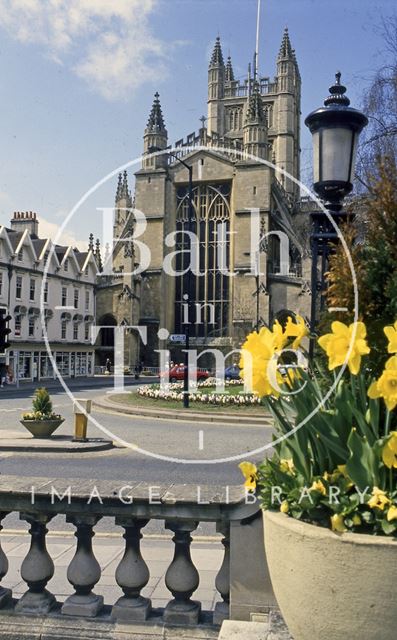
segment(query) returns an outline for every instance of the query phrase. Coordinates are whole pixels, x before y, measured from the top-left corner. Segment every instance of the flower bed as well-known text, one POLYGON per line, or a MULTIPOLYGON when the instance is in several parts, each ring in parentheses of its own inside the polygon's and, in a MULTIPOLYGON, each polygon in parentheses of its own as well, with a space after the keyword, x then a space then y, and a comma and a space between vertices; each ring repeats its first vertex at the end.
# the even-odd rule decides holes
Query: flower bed
MULTIPOLYGON (((201 389, 209 390, 216 387, 217 381, 215 378, 210 378, 202 382, 197 382, 197 391, 189 394, 189 401, 203 404, 224 405, 234 405, 245 406, 262 404, 258 395, 251 393, 214 393, 201 391, 201 389)), ((182 401, 183 397, 183 381, 176 383, 168 383, 163 390, 159 385, 145 385, 138 388, 138 394, 142 397, 157 400, 182 401)), ((237 387, 243 385, 241 380, 224 381, 225 388, 230 387, 237 387)))

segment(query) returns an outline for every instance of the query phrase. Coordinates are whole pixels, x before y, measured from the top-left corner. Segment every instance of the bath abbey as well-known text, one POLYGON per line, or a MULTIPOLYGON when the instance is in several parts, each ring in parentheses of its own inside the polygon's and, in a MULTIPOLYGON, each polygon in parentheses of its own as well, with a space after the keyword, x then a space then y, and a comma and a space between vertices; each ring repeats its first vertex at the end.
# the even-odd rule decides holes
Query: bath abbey
MULTIPOLYGON (((300 108, 301 80, 296 56, 286 28, 277 54, 275 75, 270 77, 259 74, 256 57, 243 80, 236 79, 231 56, 225 59, 220 38, 216 38, 208 70, 208 111, 199 130, 174 143, 167 138, 167 113, 156 92, 144 133, 142 165, 133 178, 125 172, 119 176, 116 192, 111 274, 104 270, 97 287, 97 324, 110 327, 123 325, 146 327, 145 345, 132 329, 125 338, 125 366, 135 366, 136 362, 155 365, 158 361, 157 349, 170 349, 171 359, 179 359, 183 345, 171 340, 173 335, 183 333, 186 322, 190 321, 190 346, 200 352, 216 347, 227 353, 240 346, 245 336, 253 328, 294 313, 308 317, 310 305, 307 201, 301 197, 298 183, 300 172, 300 108), (136 212, 143 212, 146 223, 137 243, 132 237, 140 219, 136 212), (190 248, 186 249, 186 237, 195 251, 196 267, 189 270, 190 248), (140 243, 144 243, 150 251, 150 263, 143 264, 140 243)), ((115 332, 103 330, 99 358, 105 360, 115 332)))

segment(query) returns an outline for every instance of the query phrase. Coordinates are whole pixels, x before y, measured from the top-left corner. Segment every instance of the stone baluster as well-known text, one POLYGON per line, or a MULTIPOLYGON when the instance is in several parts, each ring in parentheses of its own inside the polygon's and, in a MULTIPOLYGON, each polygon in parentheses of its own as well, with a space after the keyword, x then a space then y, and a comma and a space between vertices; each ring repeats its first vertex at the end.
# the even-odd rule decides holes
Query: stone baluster
POLYGON ((56 598, 45 587, 54 575, 54 564, 46 548, 46 534, 48 530, 46 526, 53 516, 45 514, 39 514, 21 513, 20 518, 27 521, 31 526, 29 530, 31 537, 31 544, 28 553, 24 559, 21 566, 21 576, 28 586, 28 591, 21 597, 15 608, 15 612, 23 614, 29 614, 46 615, 56 604, 56 598))
POLYGON ((123 536, 125 540, 125 552, 116 570, 116 582, 121 588, 124 594, 113 606, 111 615, 111 619, 124 622, 135 621, 142 621, 146 620, 151 610, 151 601, 145 598, 140 595, 141 590, 145 587, 149 580, 150 575, 149 570, 140 552, 140 540, 142 537, 141 530, 148 522, 148 520, 138 520, 126 517, 120 517, 116 519, 116 524, 124 527, 125 531, 123 536))
POLYGON ((75 593, 67 598, 63 605, 61 610, 63 614, 72 616, 95 617, 103 607, 103 597, 95 594, 92 590, 95 585, 99 580, 101 575, 101 569, 99 564, 94 555, 92 547, 92 539, 94 535, 93 528, 100 518, 99 516, 91 515, 80 515, 67 517, 67 522, 73 523, 76 527, 75 535, 77 539, 77 547, 76 552, 67 570, 67 577, 69 581, 75 589, 75 593))
POLYGON ((224 547, 224 555, 222 564, 216 577, 215 584, 217 590, 220 594, 222 598, 222 601, 216 604, 213 617, 214 624, 222 624, 223 620, 228 619, 229 617, 230 599, 230 523, 217 523, 217 531, 223 534, 222 543, 224 547))
MULTIPOLYGON (((10 602, 12 598, 12 594, 11 590, 0 585, 0 608, 6 607, 10 602)), ((0 542, 0 582, 7 573, 8 571, 8 560, 2 548, 0 542)), ((3 528, 1 522, 8 514, 5 512, 0 512, 0 533, 3 528)))
POLYGON ((166 528, 172 530, 175 534, 173 538, 175 547, 173 560, 167 570, 165 577, 165 583, 167 587, 171 592, 174 598, 167 605, 164 611, 164 622, 171 624, 178 624, 197 625, 201 609, 201 603, 191 600, 191 596, 198 587, 199 583, 199 574, 192 561, 190 553, 190 547, 192 539, 190 533, 197 528, 197 522, 189 521, 184 522, 170 521, 165 523, 166 528))

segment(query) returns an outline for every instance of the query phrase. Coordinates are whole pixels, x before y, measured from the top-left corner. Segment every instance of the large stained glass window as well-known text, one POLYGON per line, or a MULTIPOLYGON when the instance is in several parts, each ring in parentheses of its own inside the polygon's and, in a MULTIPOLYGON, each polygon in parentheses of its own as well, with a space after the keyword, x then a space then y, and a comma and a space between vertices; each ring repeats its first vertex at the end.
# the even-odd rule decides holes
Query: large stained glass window
MULTIPOLYGON (((190 230, 194 232, 198 238, 201 275, 191 274, 190 281, 186 274, 178 276, 176 280, 175 315, 175 330, 178 334, 183 331, 187 310, 187 295, 189 295, 190 305, 190 336, 209 338, 227 336, 229 332, 229 277, 225 271, 229 271, 230 259, 230 182, 213 185, 201 185, 193 188, 193 209, 190 230)), ((189 207, 188 186, 178 188, 177 194, 177 212, 176 216, 177 248, 178 252, 176 264, 177 273, 186 270, 189 262, 189 252, 182 254, 182 249, 187 249, 185 231, 189 230, 188 221, 189 207)))

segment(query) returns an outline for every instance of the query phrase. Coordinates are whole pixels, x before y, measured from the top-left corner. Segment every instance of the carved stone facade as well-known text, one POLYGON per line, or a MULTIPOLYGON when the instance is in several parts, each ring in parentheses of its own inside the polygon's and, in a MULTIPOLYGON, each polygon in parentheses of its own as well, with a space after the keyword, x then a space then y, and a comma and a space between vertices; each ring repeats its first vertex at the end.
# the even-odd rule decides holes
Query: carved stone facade
MULTIPOLYGON (((156 94, 144 135, 143 167, 135 174, 134 208, 125 176, 120 178, 116 196, 115 237, 128 238, 136 218, 133 208, 143 212, 147 221, 146 229, 139 239, 147 245, 151 255, 150 264, 139 277, 125 275, 140 258, 135 256, 134 244, 116 243, 113 262, 120 275, 102 279, 97 296, 97 319, 111 314, 113 322, 147 326, 149 344, 141 346, 139 355, 136 346, 126 348, 126 365, 139 358, 149 365, 158 365, 157 349, 171 348, 172 342, 158 337, 158 329, 165 329, 171 334, 182 333, 189 291, 192 344, 200 351, 210 347, 229 351, 240 346, 247 333, 258 324, 271 323, 275 317, 288 311, 308 316, 310 305, 307 214, 301 213, 299 187, 285 172, 299 180, 300 134, 300 76, 295 54, 286 29, 277 59, 277 72, 273 80, 263 77, 249 67, 247 78, 243 83, 235 79, 231 59, 224 63, 220 39, 216 40, 208 71, 208 118, 202 118, 201 130, 170 147, 159 98, 156 94), (167 275, 163 267, 166 259, 178 274, 187 267, 182 254, 187 230, 196 232, 199 258, 199 274, 193 274, 188 288, 186 276, 167 275), (191 167, 193 183, 193 213, 189 224, 188 167, 191 167), (223 263, 232 275, 219 274, 218 246, 223 246, 223 263), (256 225, 262 236, 258 251, 251 246, 256 225), (288 237, 287 256, 281 246, 284 233, 288 237), (122 212, 122 207, 132 207, 131 214, 122 212), (180 255, 171 260, 176 251, 180 255)), ((171 359, 181 359, 182 346, 171 351, 171 359)))

